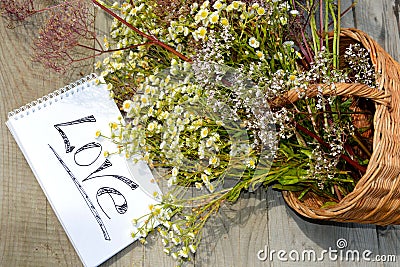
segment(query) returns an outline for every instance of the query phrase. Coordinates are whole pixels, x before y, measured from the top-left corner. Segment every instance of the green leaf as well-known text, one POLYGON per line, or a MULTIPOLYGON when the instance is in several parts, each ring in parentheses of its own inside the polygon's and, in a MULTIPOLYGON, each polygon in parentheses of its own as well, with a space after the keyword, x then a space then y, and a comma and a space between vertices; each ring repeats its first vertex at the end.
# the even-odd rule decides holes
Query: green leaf
POLYGON ((308 157, 308 158, 312 159, 313 154, 312 153, 310 150, 302 149, 299 151, 308 157))
POLYGON ((292 185, 297 183, 301 180, 296 176, 285 176, 281 178, 277 181, 282 185, 292 185))
POLYGON ((299 195, 298 199, 301 200, 311 188, 305 188, 307 189, 303 190, 303 192, 299 195))
POLYGON ((325 202, 321 207, 321 208, 325 208, 333 206, 337 204, 336 202, 328 201, 329 202, 325 202))
POLYGON ((278 184, 276 184, 272 186, 272 188, 284 191, 289 191, 296 192, 300 191, 304 189, 302 186, 285 185, 278 184))

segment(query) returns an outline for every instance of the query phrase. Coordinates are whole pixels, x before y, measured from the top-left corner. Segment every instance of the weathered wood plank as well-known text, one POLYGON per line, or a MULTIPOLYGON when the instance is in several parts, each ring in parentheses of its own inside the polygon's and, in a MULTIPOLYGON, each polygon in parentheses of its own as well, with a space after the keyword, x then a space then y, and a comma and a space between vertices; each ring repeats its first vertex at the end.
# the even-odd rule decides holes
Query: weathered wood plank
MULTIPOLYGON (((342 18, 342 27, 352 27, 360 29, 367 33, 373 38, 396 60, 400 60, 400 22, 399 18, 400 14, 400 2, 397 0, 360 0, 355 8, 354 8, 342 18)), ((341 5, 343 10, 350 6, 354 0, 343 0, 341 5)))
MULTIPOLYGON (((0 153, 0 266, 81 266, 80 261, 45 197, 18 147, 4 125, 7 112, 48 93, 80 77, 80 72, 88 73, 92 70, 90 66, 74 71, 67 77, 61 77, 29 61, 32 51, 29 45, 37 25, 20 26, 11 30, 6 28, 6 22, 0 18, 0 33, 3 41, 0 45, 0 112, 1 116, 0 153)), ((387 255, 389 254, 400 255, 400 227, 377 228, 370 225, 324 223, 305 220, 286 207, 279 193, 271 191, 266 192, 259 190, 254 193, 245 193, 233 207, 224 207, 219 215, 207 225, 205 238, 195 258, 195 266, 293 266, 294 262, 282 262, 276 259, 261 261, 257 258, 257 252, 266 248, 303 251, 309 248, 319 252, 330 247, 336 249, 336 242, 340 237, 347 240, 349 249, 370 250, 375 254, 387 255)), ((400 59, 399 24, 399 0, 360 0, 358 6, 343 19, 343 26, 360 28, 368 33, 386 48, 396 59, 400 59)), ((129 246, 101 266, 174 266, 172 259, 162 253, 161 241, 157 238, 144 247, 137 242, 129 246)), ((323 263, 327 266, 359 266, 356 262, 330 261, 327 257, 323 263)), ((97 19, 97 28, 107 33, 109 25, 105 18, 97 19)), ((322 263, 310 262, 298 262, 296 266, 315 266, 322 263)), ((352 0, 342 0, 343 6, 348 6, 352 0)), ((367 266, 383 266, 378 263, 372 263, 367 266)), ((396 266, 396 264, 385 264, 384 266, 396 266)))
POLYGON ((53 73, 30 61, 30 56, 32 52, 30 45, 36 26, 31 24, 19 26, 13 29, 7 29, 5 20, 0 19, 0 34, 3 40, 0 49, 0 95, 1 103, 0 107, 1 117, 0 121, 1 125, 0 145, 1 149, 0 164, 0 181, 1 185, 0 192, 1 203, 0 216, 0 266, 46 266, 75 265, 79 260, 67 237, 47 201, 41 189, 22 154, 5 125, 6 117, 8 112, 44 95, 63 85, 65 81, 53 73))
POLYGON ((268 219, 266 193, 264 190, 258 190, 254 193, 249 193, 243 194, 238 202, 233 205, 225 206, 221 209, 220 214, 209 223, 206 229, 206 236, 195 258, 195 266, 263 266, 261 262, 256 261, 258 250, 264 247, 265 241, 268 231, 268 219))
MULTIPOLYGON (((343 223, 327 222, 306 219, 298 215, 285 205, 281 194, 272 190, 268 190, 269 234, 269 250, 273 249, 277 251, 282 249, 289 253, 292 250, 298 251, 301 259, 304 252, 306 260, 309 254, 306 250, 316 252, 316 261, 300 260, 300 266, 319 266, 324 263, 328 266, 358 266, 356 261, 347 261, 339 258, 342 252, 345 257, 346 250, 357 250, 361 252, 365 250, 370 250, 378 254, 378 249, 376 231, 376 227, 372 225, 348 224, 343 223), (348 245, 342 249, 336 242, 345 239, 348 245), (328 252, 331 250, 336 250, 330 258, 328 252), (322 254, 324 250, 328 251, 327 254, 322 254)), ((275 253, 275 259, 271 260, 272 266, 293 266, 293 261, 288 260, 287 262, 279 261, 275 253)), ((289 259, 289 255, 285 256, 289 259)))

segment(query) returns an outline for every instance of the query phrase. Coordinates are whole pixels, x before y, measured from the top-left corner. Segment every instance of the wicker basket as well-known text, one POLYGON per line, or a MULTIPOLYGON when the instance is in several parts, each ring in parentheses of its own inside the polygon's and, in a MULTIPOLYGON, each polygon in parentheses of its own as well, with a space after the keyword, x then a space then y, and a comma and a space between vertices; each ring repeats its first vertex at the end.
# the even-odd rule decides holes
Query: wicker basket
MULTIPOLYGON (((358 84, 337 84, 334 94, 345 95, 352 95, 364 97, 374 100, 376 108, 373 121, 374 126, 373 151, 366 172, 356 185, 355 190, 343 198, 338 204, 325 208, 320 208, 324 201, 318 195, 310 193, 300 200, 298 199, 299 193, 286 191, 282 193, 288 205, 300 214, 308 218, 344 222, 371 223, 379 225, 400 224, 400 109, 399 105, 400 91, 400 65, 379 45, 364 32, 354 29, 341 29, 340 46, 341 53, 349 44, 359 43, 370 52, 370 57, 379 75, 377 82, 378 88, 374 89, 358 84)), ((297 93, 292 92, 288 94, 289 101, 293 102, 297 100, 297 93)), ((329 88, 323 92, 327 94, 332 93, 329 88)), ((310 88, 311 95, 316 88, 310 88)))

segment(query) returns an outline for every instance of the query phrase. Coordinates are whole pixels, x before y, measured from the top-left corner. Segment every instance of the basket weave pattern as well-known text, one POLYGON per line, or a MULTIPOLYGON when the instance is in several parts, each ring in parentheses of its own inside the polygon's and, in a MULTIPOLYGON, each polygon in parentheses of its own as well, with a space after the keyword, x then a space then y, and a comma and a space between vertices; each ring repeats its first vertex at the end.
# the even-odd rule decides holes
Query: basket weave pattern
MULTIPOLYGON (((338 204, 325 208, 321 208, 324 202, 318 195, 309 193, 302 200, 298 199, 299 193, 284 191, 283 196, 289 206, 302 215, 309 218, 345 222, 370 223, 379 225, 400 224, 400 109, 399 105, 400 91, 400 64, 393 59, 385 50, 365 33, 356 29, 341 29, 340 44, 341 55, 350 44, 359 43, 370 52, 371 60, 378 75, 377 82, 377 89, 370 88, 364 85, 343 83, 336 84, 335 95, 350 95, 364 97, 375 101, 376 110, 373 121, 374 130, 373 143, 373 151, 366 172, 358 182, 353 192, 344 197, 338 204)), ((298 92, 289 92, 288 97, 289 101, 293 102, 297 100, 298 92)), ((317 87, 308 89, 307 95, 313 95, 317 87)), ((324 94, 334 93, 329 89, 324 90, 324 94)))

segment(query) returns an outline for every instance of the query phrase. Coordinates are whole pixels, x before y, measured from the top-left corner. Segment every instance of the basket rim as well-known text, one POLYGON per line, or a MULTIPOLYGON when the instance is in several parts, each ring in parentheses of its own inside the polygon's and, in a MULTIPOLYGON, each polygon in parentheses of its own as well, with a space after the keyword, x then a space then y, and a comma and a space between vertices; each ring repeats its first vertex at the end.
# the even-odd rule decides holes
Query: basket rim
MULTIPOLYGON (((390 196, 395 193, 396 189, 400 187, 400 170, 396 173, 391 174, 394 181, 389 190, 387 196, 379 200, 376 209, 367 214, 359 214, 359 218, 349 217, 346 214, 359 206, 361 202, 366 202, 362 199, 375 185, 376 179, 384 174, 388 171, 384 164, 377 164, 381 158, 380 153, 382 149, 376 149, 383 139, 382 132, 374 131, 374 148, 366 172, 357 183, 353 191, 347 195, 335 205, 323 208, 319 207, 308 206, 302 201, 298 199, 296 192, 284 191, 282 193, 287 204, 298 213, 306 217, 314 219, 330 219, 338 221, 372 223, 385 225, 396 221, 400 221, 400 214, 395 218, 386 218, 382 220, 376 217, 377 209, 386 202, 390 200, 390 196)), ((379 98, 386 101, 376 101, 376 111, 374 117, 374 129, 380 123, 386 123, 381 120, 382 114, 387 113, 392 111, 392 99, 388 96, 392 95, 391 86, 396 86, 400 87, 399 75, 396 76, 397 80, 395 81, 386 75, 393 74, 387 71, 388 65, 394 65, 396 73, 400 72, 400 64, 395 61, 383 48, 366 33, 358 29, 350 28, 342 28, 340 35, 341 39, 348 39, 361 44, 369 51, 372 63, 375 67, 376 72, 381 74, 377 79, 377 89, 372 91, 379 91, 379 98)))

